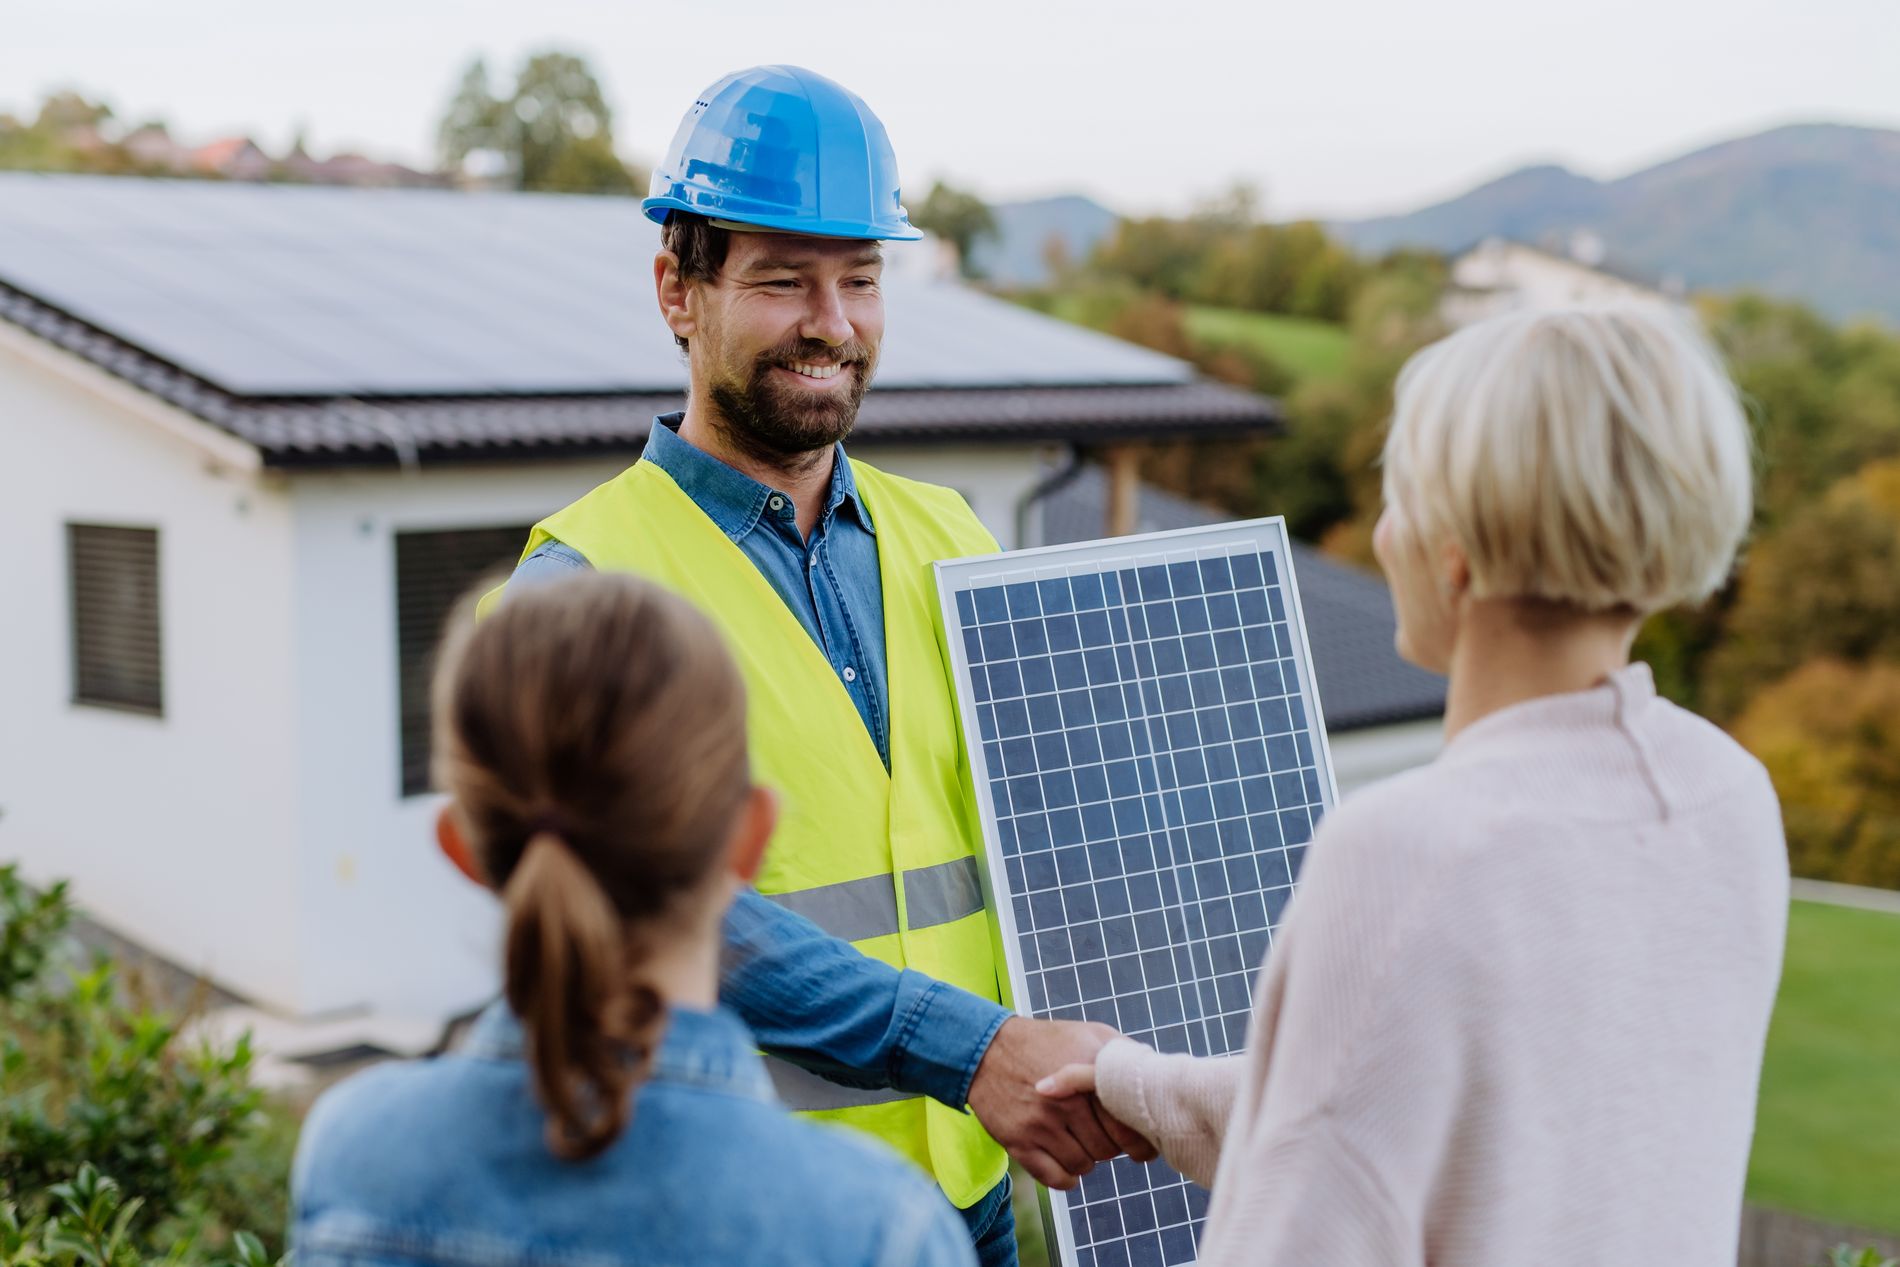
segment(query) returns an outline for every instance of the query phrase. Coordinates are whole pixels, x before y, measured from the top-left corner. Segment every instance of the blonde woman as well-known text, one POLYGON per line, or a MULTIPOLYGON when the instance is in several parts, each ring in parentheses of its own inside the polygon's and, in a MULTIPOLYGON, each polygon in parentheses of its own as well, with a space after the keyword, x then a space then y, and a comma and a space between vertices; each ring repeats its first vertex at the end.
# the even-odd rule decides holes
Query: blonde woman
POLYGON ((1778 806, 1763 769, 1719 730, 1656 696, 1648 668, 1628 656, 1644 615, 1711 594, 1726 578, 1752 512, 1749 443, 1735 394, 1708 345, 1686 320, 1662 309, 1624 308, 1509 315, 1471 327, 1420 353, 1401 374, 1385 461, 1385 509, 1374 544, 1395 596, 1401 654, 1450 678, 1443 753, 1434 763, 1349 798, 1320 829, 1291 918, 1263 974, 1247 1053, 1217 1061, 1161 1055, 1126 1039, 1044 1081, 1045 1095, 1092 1093, 1212 1193, 1201 1264, 1672 1264, 1732 1264, 1763 1042, 1780 967, 1788 880, 1778 806))

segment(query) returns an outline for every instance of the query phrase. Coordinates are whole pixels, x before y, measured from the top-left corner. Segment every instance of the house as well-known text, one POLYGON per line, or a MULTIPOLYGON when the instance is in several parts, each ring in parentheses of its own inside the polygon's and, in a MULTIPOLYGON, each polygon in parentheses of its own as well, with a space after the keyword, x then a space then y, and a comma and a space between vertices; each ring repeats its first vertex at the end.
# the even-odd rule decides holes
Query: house
POLYGON ((1606 265, 1606 245, 1595 234, 1579 233, 1570 239, 1568 255, 1501 237, 1491 237, 1452 258, 1448 287, 1439 309, 1448 326, 1461 327, 1500 313, 1525 309, 1629 301, 1660 303, 1679 302, 1683 291, 1679 280, 1647 281, 1606 265))
MULTIPOLYGON (((620 470, 637 454, 654 415, 681 407, 685 368, 650 299, 648 265, 658 234, 629 199, 142 180, 0 173, 0 506, 9 542, 0 559, 0 851, 38 881, 64 875, 99 922, 242 996, 296 1017, 363 1011, 436 1021, 488 997, 495 974, 493 903, 456 879, 432 847, 426 697, 430 654, 454 598, 521 548, 528 524, 620 470)), ((933 278, 893 247, 885 357, 851 447, 888 469, 958 488, 1005 545, 1039 533, 1049 478, 1074 452, 1147 437, 1249 433, 1278 425, 1272 402, 1197 378, 1187 365, 933 278)))
POLYGON ((185 168, 206 175, 241 181, 259 181, 269 178, 273 162, 267 153, 249 137, 234 136, 222 138, 187 150, 183 156, 185 168))
MULTIPOLYGON (((1441 747, 1446 680, 1400 660, 1394 646, 1396 623, 1391 596, 1383 580, 1360 571, 1295 540, 1291 559, 1312 656, 1317 695, 1326 726, 1336 781, 1342 793, 1431 760, 1441 747)), ((1053 544, 1098 538, 1110 498, 1110 478, 1101 466, 1087 465, 1047 496, 1041 524, 1044 543, 1053 544)), ((1164 531, 1222 522, 1230 516, 1163 491, 1144 487, 1140 492, 1132 531, 1164 531)))

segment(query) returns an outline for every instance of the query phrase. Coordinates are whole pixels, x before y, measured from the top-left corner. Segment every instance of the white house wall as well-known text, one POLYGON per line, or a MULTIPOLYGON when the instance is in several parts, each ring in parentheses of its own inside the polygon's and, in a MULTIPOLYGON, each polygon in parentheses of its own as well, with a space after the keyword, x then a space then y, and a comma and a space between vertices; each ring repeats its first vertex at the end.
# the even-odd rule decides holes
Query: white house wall
POLYGON ((620 471, 624 460, 572 463, 527 463, 477 467, 298 475, 293 482, 296 571, 294 663, 300 753, 303 947, 309 983, 307 1012, 359 1007, 395 1015, 441 1018, 469 1008, 494 993, 498 955, 494 904, 439 857, 432 829, 440 797, 401 795, 395 534, 412 530, 489 528, 531 523, 620 471))
POLYGON ((1443 745, 1443 726, 1441 718, 1351 731, 1328 737, 1335 778, 1342 796, 1368 784, 1428 763, 1436 758, 1443 745))
POLYGON ((6 539, 0 569, 0 860, 18 860, 34 883, 69 878, 79 905, 128 937, 244 993, 294 1000, 299 974, 293 866, 297 787, 293 776, 289 501, 281 489, 244 468, 248 451, 198 423, 11 327, 0 326, 0 516, 6 539), (70 605, 65 525, 70 521, 158 529, 164 716, 155 717, 72 703, 70 605))
MULTIPOLYGON (((950 487, 962 493, 977 515, 1006 550, 1025 544, 1015 539, 1018 504, 1059 461, 1060 451, 1052 447, 1018 443, 930 446, 864 446, 857 451, 870 463, 894 474, 950 487)), ((1032 538, 1036 530, 1037 520, 1031 526, 1032 538)))

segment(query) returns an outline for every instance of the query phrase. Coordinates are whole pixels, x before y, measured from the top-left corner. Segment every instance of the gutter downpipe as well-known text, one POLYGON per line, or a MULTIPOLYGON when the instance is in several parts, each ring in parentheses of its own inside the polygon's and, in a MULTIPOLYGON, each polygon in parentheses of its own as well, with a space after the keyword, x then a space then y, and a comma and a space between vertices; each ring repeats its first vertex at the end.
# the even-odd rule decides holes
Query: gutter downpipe
POLYGON ((1066 446, 1065 459, 1057 468, 1045 475, 1018 499, 1015 509, 1015 539, 1012 549, 1023 549, 1029 545, 1029 528, 1032 514, 1037 504, 1074 481, 1082 472, 1084 463, 1080 446, 1071 443, 1066 446))

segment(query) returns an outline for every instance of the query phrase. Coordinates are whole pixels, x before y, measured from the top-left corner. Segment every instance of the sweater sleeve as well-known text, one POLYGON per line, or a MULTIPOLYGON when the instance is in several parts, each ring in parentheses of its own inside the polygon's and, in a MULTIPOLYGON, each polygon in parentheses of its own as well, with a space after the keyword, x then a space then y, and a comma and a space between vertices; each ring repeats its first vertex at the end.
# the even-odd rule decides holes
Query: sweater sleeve
POLYGON ((1201 1058, 1160 1053, 1125 1037, 1110 1043, 1097 1055, 1097 1093, 1108 1111, 1158 1146, 1170 1165, 1195 1182, 1210 1186, 1218 1163, 1225 1130, 1245 1063, 1241 1057, 1201 1058))

